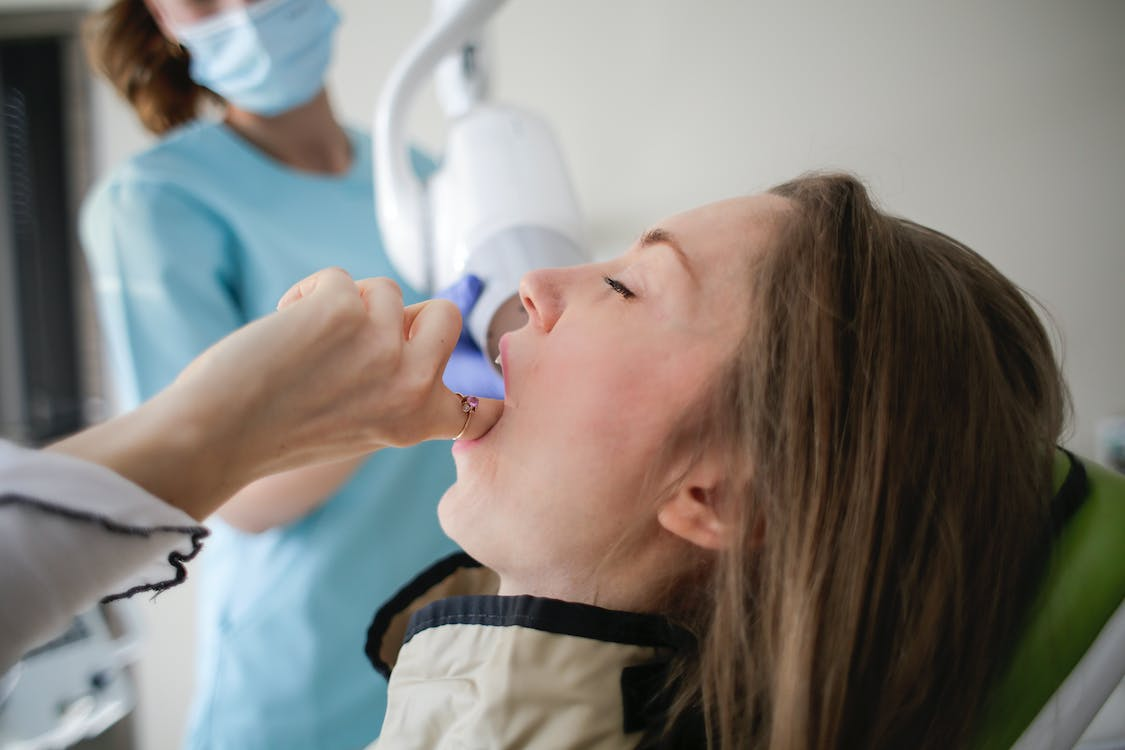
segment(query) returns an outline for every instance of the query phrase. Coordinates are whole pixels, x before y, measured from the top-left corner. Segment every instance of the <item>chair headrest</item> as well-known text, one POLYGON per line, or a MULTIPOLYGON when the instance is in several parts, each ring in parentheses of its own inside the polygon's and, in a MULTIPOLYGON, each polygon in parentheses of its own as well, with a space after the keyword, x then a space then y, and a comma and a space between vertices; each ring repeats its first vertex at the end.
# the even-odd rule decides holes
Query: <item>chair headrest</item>
POLYGON ((1011 747, 1086 653, 1112 615, 1125 601, 1125 476, 1059 450, 1055 464, 1056 490, 1061 490, 1054 515, 1060 525, 1041 585, 1020 631, 1014 635, 1014 647, 992 693, 974 746, 980 750, 998 750, 1011 747), (1084 466, 1085 482, 1075 494, 1075 478, 1084 466))

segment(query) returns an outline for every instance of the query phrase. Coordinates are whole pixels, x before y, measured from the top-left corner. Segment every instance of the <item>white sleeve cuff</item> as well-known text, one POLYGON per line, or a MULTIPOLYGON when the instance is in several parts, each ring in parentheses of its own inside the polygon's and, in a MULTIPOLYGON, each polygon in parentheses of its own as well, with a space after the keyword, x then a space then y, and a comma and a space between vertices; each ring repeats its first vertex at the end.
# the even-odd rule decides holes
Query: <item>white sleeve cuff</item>
POLYGON ((154 560, 147 568, 127 573, 127 591, 107 598, 117 598, 144 590, 160 590, 183 580, 185 576, 181 563, 195 556, 201 540, 210 533, 184 512, 164 502, 107 468, 63 454, 22 448, 0 440, 0 495, 19 499, 18 504, 77 523, 95 525, 110 534, 141 540, 161 539, 159 546, 153 549, 153 554, 165 557, 172 568, 172 579, 168 580, 169 572, 163 560, 154 560))
POLYGON ((0 673, 5 663, 65 625, 73 615, 100 599, 107 601, 145 591, 159 592, 186 579, 183 563, 195 557, 209 532, 180 510, 173 508, 106 468, 64 455, 20 448, 0 440, 0 601, 6 603, 0 615, 0 673))

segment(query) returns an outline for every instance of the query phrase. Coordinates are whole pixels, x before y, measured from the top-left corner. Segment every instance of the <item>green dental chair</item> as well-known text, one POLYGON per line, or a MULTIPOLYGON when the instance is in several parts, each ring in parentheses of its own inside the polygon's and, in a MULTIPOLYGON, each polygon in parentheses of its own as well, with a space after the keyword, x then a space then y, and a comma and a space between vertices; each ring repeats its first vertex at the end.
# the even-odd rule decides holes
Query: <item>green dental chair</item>
POLYGON ((974 745, 975 750, 1053 750, 1074 747, 1097 712, 1125 676, 1125 477, 1082 458, 1077 465, 1061 450, 1056 456, 1057 526, 1053 555, 1007 664, 993 692, 974 745))

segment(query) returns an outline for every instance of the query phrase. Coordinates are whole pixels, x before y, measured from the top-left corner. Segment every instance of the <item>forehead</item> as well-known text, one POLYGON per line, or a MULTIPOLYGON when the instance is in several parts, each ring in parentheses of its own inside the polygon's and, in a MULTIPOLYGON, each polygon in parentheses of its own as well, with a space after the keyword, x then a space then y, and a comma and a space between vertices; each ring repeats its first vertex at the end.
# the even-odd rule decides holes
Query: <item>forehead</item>
POLYGON ((771 194, 731 199, 703 206, 665 219, 657 224, 683 250, 693 282, 689 293, 673 298, 683 300, 684 307, 674 317, 696 346, 722 352, 729 343, 740 340, 734 329, 744 325, 751 304, 749 278, 751 261, 770 247, 781 225, 781 220, 790 205, 788 200, 771 194))
POLYGON ((742 277, 733 271, 743 267, 770 245, 789 206, 788 199, 768 194, 728 199, 699 207, 661 221, 660 226, 675 235, 705 287, 742 277))
POLYGON ((252 5, 259 0, 146 0, 149 7, 161 13, 162 16, 173 23, 186 24, 205 19, 223 12, 252 5))

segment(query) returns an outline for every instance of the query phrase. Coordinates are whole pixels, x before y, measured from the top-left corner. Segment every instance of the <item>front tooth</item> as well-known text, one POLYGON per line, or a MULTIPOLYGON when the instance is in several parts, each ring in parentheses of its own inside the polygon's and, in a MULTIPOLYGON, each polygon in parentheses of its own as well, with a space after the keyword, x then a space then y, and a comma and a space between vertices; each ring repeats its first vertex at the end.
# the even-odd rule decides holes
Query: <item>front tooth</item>
POLYGON ((502 364, 501 359, 501 355, 498 354, 494 361, 494 362, 497 366, 501 366, 502 364))

